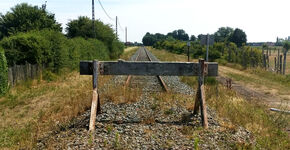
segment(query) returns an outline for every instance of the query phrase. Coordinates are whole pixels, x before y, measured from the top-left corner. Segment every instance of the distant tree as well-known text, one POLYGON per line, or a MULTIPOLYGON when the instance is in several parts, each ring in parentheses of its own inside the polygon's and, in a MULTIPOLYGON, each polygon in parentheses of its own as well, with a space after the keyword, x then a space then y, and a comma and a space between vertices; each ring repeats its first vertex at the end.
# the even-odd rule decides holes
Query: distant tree
MULTIPOLYGON (((75 20, 71 20, 67 25, 66 31, 69 38, 80 37, 86 38, 86 39, 90 38, 94 38, 93 25, 93 23, 91 19, 85 16, 80 16, 79 18, 75 20)), ((96 39, 97 39, 104 42, 109 45, 111 44, 116 37, 113 30, 110 25, 105 25, 105 24, 98 20, 96 22, 95 20, 96 35, 96 39)))
POLYGON ((228 41, 228 40, 230 36, 234 31, 233 28, 227 27, 222 27, 220 28, 219 28, 217 32, 214 33, 214 36, 215 42, 223 42, 228 41))
POLYGON ((4 15, 0 15, 0 39, 1 39, 6 36, 11 36, 9 35, 15 34, 19 32, 27 32, 33 30, 49 29, 62 32, 61 24, 60 24, 56 22, 54 14, 49 13, 45 10, 37 6, 33 6, 26 4, 28 3, 17 4, 14 8, 11 8, 11 12, 8 12, 4 15))
POLYGON ((171 36, 176 39, 179 40, 184 41, 188 41, 189 40, 189 36, 188 35, 183 29, 178 29, 180 30, 174 30, 174 31, 167 34, 167 36, 171 36))
POLYGON ((229 41, 234 43, 239 47, 240 47, 244 44, 246 44, 247 40, 247 36, 245 32, 243 30, 236 28, 232 34, 230 35, 229 40, 229 41))
POLYGON ((199 34, 198 37, 199 42, 200 41, 203 35, 204 34, 199 34))
POLYGON ((154 35, 153 35, 148 32, 147 32, 143 38, 142 40, 143 44, 143 45, 148 46, 153 46, 157 41, 154 35))
POLYGON ((153 36, 155 36, 156 40, 165 40, 166 39, 166 35, 158 33, 157 33, 153 36))
POLYGON ((190 40, 191 41, 196 41, 196 37, 193 35, 191 35, 190 40))

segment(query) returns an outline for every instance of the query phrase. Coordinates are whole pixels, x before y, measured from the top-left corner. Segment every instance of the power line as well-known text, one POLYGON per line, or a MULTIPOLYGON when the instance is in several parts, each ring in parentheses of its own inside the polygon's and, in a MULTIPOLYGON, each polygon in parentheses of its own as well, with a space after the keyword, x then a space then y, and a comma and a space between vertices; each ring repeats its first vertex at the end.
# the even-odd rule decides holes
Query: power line
POLYGON ((114 19, 111 19, 113 18, 109 16, 109 15, 103 6, 100 0, 98 0, 99 3, 104 12, 108 18, 112 21, 114 21, 114 19))
MULTIPOLYGON (((120 19, 119 18, 116 20, 114 20, 111 16, 110 18, 110 16, 106 10, 103 6, 100 0, 98 0, 99 3, 102 9, 106 15, 110 20, 114 22, 115 21, 117 22, 116 27, 117 27, 117 24, 119 26, 122 32, 124 32, 124 30, 122 26, 121 25, 120 20, 119 22, 120 19)), ((117 30, 117 28, 115 29, 117 30)))
POLYGON ((124 30, 121 25, 120 20, 118 17, 118 24, 122 32, 124 32, 124 30))

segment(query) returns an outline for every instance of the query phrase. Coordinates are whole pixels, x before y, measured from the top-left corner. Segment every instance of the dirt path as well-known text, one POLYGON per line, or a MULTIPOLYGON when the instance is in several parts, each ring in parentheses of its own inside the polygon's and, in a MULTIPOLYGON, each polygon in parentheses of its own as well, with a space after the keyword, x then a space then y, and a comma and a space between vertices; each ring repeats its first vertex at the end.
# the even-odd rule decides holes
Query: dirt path
POLYGON ((267 105, 271 108, 273 107, 276 108, 281 108, 286 110, 290 110, 290 91, 285 91, 281 90, 281 85, 277 83, 267 80, 259 76, 245 72, 239 70, 224 66, 219 66, 219 75, 221 75, 217 78, 221 83, 226 84, 226 79, 230 78, 233 80, 232 89, 236 91, 241 95, 250 100, 253 99, 257 100, 257 101, 267 105), (244 79, 251 79, 249 80, 242 80, 244 79), (240 80, 237 78, 241 78, 240 80))

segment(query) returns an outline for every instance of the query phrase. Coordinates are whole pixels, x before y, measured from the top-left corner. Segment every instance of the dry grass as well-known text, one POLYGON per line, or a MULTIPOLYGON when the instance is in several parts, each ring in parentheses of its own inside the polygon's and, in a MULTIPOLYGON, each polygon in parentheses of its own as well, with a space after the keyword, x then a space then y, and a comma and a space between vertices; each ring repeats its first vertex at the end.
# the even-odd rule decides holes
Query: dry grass
MULTIPOLYGON (((290 143, 289 136, 285 129, 289 129, 290 119, 289 115, 270 112, 269 113, 268 108, 255 102, 255 100, 247 101, 241 97, 235 92, 227 89, 223 86, 216 83, 218 82, 213 82, 214 78, 206 80, 206 101, 210 108, 215 110, 220 118, 226 118, 219 121, 221 125, 225 128, 231 129, 235 130, 237 126, 243 126, 254 134, 257 142, 255 146, 256 149, 290 149, 290 143)), ((174 60, 182 61, 186 61, 187 58, 183 55, 178 55, 167 52, 163 50, 158 50, 150 49, 151 52, 161 60, 165 61, 176 61, 174 60)), ((181 81, 186 83, 196 89, 197 82, 196 77, 181 77, 181 81)), ((191 130, 185 127, 183 132, 191 132, 191 130)))
POLYGON ((103 93, 100 94, 100 98, 114 103, 116 104, 120 104, 131 103, 136 102, 141 95, 142 93, 142 89, 140 88, 136 88, 126 87, 122 85, 114 85, 110 84, 103 93))
MULTIPOLYGON (((32 149, 37 142, 37 139, 49 131, 56 131, 66 127, 72 119, 90 108, 92 95, 92 80, 90 76, 80 76, 78 72, 70 72, 64 71, 63 75, 58 76, 55 80, 50 82, 39 80, 28 81, 18 85, 9 91, 10 92, 0 99, 0 149, 32 149)), ((99 87, 102 88, 111 78, 111 76, 100 76, 99 81, 99 87)), ((124 53, 121 58, 126 59, 138 49, 134 48, 129 51, 124 53)), ((130 95, 130 90, 126 90, 125 94, 130 95)))
MULTIPOLYGON (((273 51, 269 57, 270 64, 270 68, 274 68, 275 64, 275 57, 278 58, 278 54, 277 50, 275 51, 273 51)), ((286 71, 285 69, 286 74, 290 74, 290 53, 289 51, 287 55, 286 59, 287 57, 286 64, 286 71)), ((280 55, 281 55, 283 54, 281 49, 280 51, 280 55)), ((284 61, 284 58, 283 59, 284 61)))

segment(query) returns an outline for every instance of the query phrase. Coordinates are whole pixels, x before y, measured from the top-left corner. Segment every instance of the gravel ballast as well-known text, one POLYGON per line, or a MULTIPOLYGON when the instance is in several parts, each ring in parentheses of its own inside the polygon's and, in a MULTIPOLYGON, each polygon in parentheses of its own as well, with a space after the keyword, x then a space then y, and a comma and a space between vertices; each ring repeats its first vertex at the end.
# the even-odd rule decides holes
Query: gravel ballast
MULTIPOLYGON (((245 128, 229 129, 222 127, 219 123, 218 118, 214 111, 208 108, 209 129, 205 130, 202 128, 200 115, 192 115, 192 110, 188 110, 185 106, 180 105, 178 97, 171 103, 163 107, 157 105, 159 100, 154 95, 164 92, 156 76, 133 76, 131 80, 131 85, 142 87, 142 94, 135 103, 116 104, 107 100, 101 107, 102 112, 97 116, 96 125, 96 129, 94 133, 90 133, 88 130, 90 110, 73 120, 69 126, 61 131, 48 134, 39 140, 37 145, 37 149, 46 149, 50 148, 57 149, 143 149, 194 149, 198 147, 200 149, 235 149, 236 145, 252 143, 253 139, 252 135, 245 128)), ((174 94, 175 93, 194 98, 194 90, 186 84, 181 82, 178 77, 174 76, 167 77, 163 76, 163 79, 170 90, 174 94)), ((126 76, 116 76, 107 84, 119 84, 123 85, 126 80, 126 76)), ((145 60, 146 56, 143 48, 141 48, 131 57, 131 61, 135 60, 140 50, 140 55, 138 60, 145 60)), ((153 61, 159 60, 148 51, 148 53, 153 61)), ((102 89, 99 93, 102 94, 102 89)))

